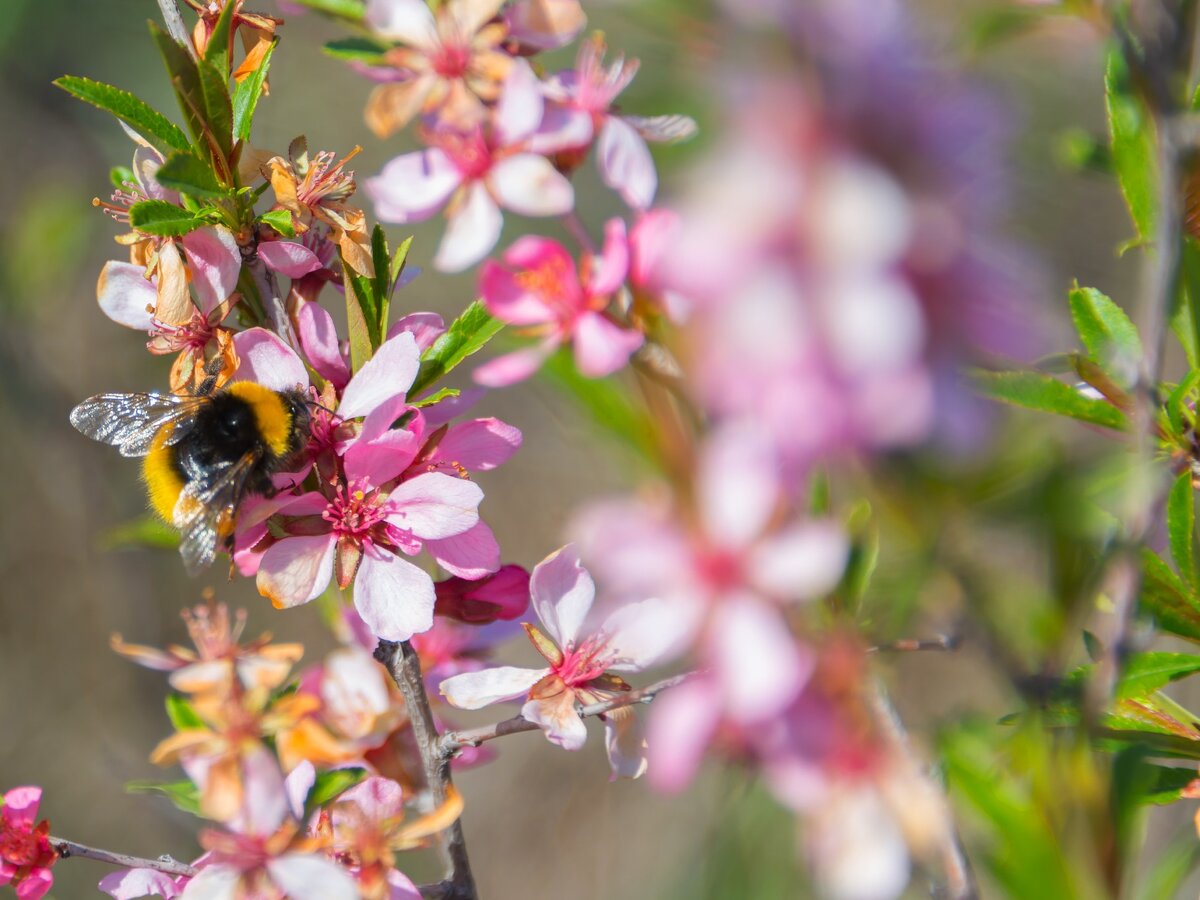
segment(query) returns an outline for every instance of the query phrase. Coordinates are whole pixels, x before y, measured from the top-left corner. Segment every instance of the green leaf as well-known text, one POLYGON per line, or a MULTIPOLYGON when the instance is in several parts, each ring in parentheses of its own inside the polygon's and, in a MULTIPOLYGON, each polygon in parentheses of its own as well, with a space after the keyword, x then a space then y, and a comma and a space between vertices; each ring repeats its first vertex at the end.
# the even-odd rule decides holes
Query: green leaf
POLYGON ((857 614, 878 562, 880 543, 877 523, 873 519, 870 503, 863 499, 852 508, 847 518, 846 530, 851 537, 851 546, 846 568, 836 595, 843 599, 851 612, 857 614))
POLYGON ((219 72, 228 75, 230 68, 230 53, 232 33, 232 24, 234 11, 239 4, 231 2, 225 4, 214 26, 205 50, 204 60, 219 72))
POLYGON ((213 149, 214 159, 227 160, 232 151, 233 141, 233 118, 232 101, 229 91, 227 71, 220 70, 205 59, 198 63, 199 78, 208 128, 208 132, 215 143, 213 149))
POLYGON ((450 372, 467 358, 482 349, 503 327, 503 323, 491 316, 482 302, 476 299, 422 355, 420 368, 408 396, 416 397, 450 372))
POLYGON ((125 790, 130 793, 141 794, 157 794, 167 797, 176 808, 196 816, 201 816, 199 790, 195 784, 188 779, 175 782, 132 781, 125 784, 125 790))
POLYGON ((253 119, 257 105, 261 97, 273 54, 280 40, 276 37, 264 55, 258 67, 235 87, 232 103, 234 139, 247 142, 250 136, 253 119))
POLYGON ((167 695, 165 703, 168 716, 174 728, 178 731, 196 730, 207 728, 204 722, 187 699, 180 695, 171 693, 167 695))
POLYGON ((1165 402, 1164 407, 1173 435, 1182 437, 1187 440, 1184 432, 1190 429, 1189 421, 1192 414, 1191 403, 1193 394, 1200 385, 1200 369, 1192 368, 1181 382, 1172 389, 1165 402))
POLYGON ((133 228, 146 234, 169 237, 184 235, 204 225, 205 221, 187 210, 165 200, 147 200, 134 203, 130 208, 130 223, 133 228))
POLYGON ((1127 661, 1115 694, 1121 699, 1146 697, 1170 683, 1187 677, 1200 671, 1200 655, 1168 652, 1148 652, 1134 655, 1127 661))
POLYGON ((372 233, 372 260, 374 275, 372 286, 375 307, 373 320, 368 322, 373 347, 378 348, 383 341, 383 337, 386 331, 392 284, 390 277, 391 260, 390 251, 383 228, 376 223, 372 233))
POLYGON ((382 64, 389 48, 375 41, 365 38, 351 37, 326 43, 323 48, 324 53, 336 59, 346 61, 363 63, 369 65, 378 65, 382 64))
POLYGON ((1034 372, 976 372, 974 378, 977 389, 986 396, 1026 408, 1063 415, 1096 425, 1117 430, 1125 430, 1128 424, 1125 414, 1103 400, 1087 397, 1071 386, 1049 376, 1034 372))
POLYGON ((294 0, 297 4, 322 13, 354 22, 359 22, 363 20, 365 13, 365 5, 364 0, 294 0))
POLYGON ((360 275, 343 260, 342 261, 352 372, 356 373, 372 356, 374 349, 372 342, 370 323, 376 316, 372 294, 372 281, 360 275))
POLYGON ((829 515, 832 507, 830 479, 827 470, 817 468, 813 470, 808 490, 808 500, 807 504, 809 515, 816 517, 829 515))
POLYGON ((1135 95, 1127 67, 1119 51, 1113 50, 1109 55, 1105 80, 1107 113, 1110 135, 1113 166, 1139 238, 1144 241, 1152 238, 1154 227, 1157 168, 1156 138, 1153 122, 1139 98, 1135 95))
POLYGON ((107 550, 135 546, 169 549, 178 547, 180 540, 180 533, 156 516, 147 515, 107 530, 100 539, 101 548, 107 550))
POLYGON ((1185 239, 1182 244, 1179 279, 1182 289, 1177 292, 1175 308, 1172 312, 1170 324, 1184 349, 1191 369, 1200 369, 1200 247, 1194 239, 1185 239))
POLYGON ((1184 583, 1194 592, 1197 588, 1197 578, 1198 566, 1195 539, 1195 513, 1191 469, 1184 471, 1177 479, 1170 491, 1167 507, 1167 524, 1172 556, 1184 583))
POLYGON ((132 170, 126 166, 115 166, 110 169, 110 181, 115 188, 124 190, 128 184, 136 184, 136 178, 132 170))
MULTIPOLYGON (((389 290, 388 294, 390 302, 390 296, 395 290, 398 282, 403 273, 407 263, 407 258, 413 242, 413 236, 409 235, 398 247, 391 260, 389 290)), ((386 316, 383 322, 386 326, 386 316)))
MULTIPOLYGON (((1116 372, 1132 375, 1133 368, 1142 356, 1141 340, 1136 328, 1125 312, 1111 299, 1095 289, 1076 286, 1069 293, 1069 301, 1072 319, 1090 358, 1104 365, 1115 364, 1116 372)), ((1126 384, 1131 383, 1132 378, 1126 378, 1126 384)))
POLYGON ((1194 592, 1189 590, 1165 562, 1150 550, 1146 549, 1142 553, 1143 577, 1140 601, 1141 609, 1153 617, 1159 629, 1200 644, 1200 598, 1194 592))
POLYGON ((229 195, 229 188, 221 184, 214 173, 210 164, 189 152, 178 152, 169 157, 155 174, 155 179, 165 187, 196 197, 223 198, 229 195))
POLYGON ((1110 815, 1114 840, 1119 858, 1127 858, 1139 833, 1145 814, 1145 795, 1154 786, 1156 775, 1146 759, 1148 749, 1142 745, 1135 745, 1121 749, 1113 758, 1110 786, 1110 815))
POLYGON ((1184 768, 1161 766, 1150 766, 1153 771, 1154 777, 1143 796, 1143 802, 1155 805, 1165 805, 1175 802, 1180 799, 1180 792, 1198 778, 1197 768, 1193 767, 1184 768))
MULTIPOLYGON (((204 140, 205 128, 203 113, 206 108, 196 63, 185 48, 151 20, 149 24, 152 37, 157 45, 174 88, 179 105, 189 130, 196 141, 204 140)), ((186 149, 186 145, 176 149, 186 149)))
POLYGON ((165 155, 174 150, 185 150, 189 148, 189 141, 181 129, 160 113, 134 95, 116 87, 78 76, 62 76, 52 83, 78 98, 111 113, 139 133, 153 146, 165 155))
POLYGON ((434 405, 442 400, 455 397, 460 396, 461 391, 457 389, 444 387, 431 394, 410 404, 418 408, 428 407, 434 405))
POLYGON ((349 767, 317 773, 314 783, 305 800, 304 807, 306 820, 315 811, 335 799, 347 790, 364 780, 367 775, 367 769, 359 767, 349 767))
POLYGON ((284 209, 270 210, 258 217, 258 221, 268 225, 284 237, 295 237, 294 219, 290 211, 284 209))

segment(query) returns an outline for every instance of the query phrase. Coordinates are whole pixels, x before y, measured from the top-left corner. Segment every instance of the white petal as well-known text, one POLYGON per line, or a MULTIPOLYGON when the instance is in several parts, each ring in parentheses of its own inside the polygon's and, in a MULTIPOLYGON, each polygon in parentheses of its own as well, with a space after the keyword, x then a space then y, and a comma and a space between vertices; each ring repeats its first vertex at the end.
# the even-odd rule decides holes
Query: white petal
POLYGON ((266 867, 272 879, 291 900, 357 900, 359 895, 355 881, 346 871, 338 866, 329 858, 312 854, 290 853, 267 862, 266 867))
POLYGON ((531 700, 522 706, 521 715, 529 721, 533 722, 543 729, 548 739, 559 746, 572 751, 581 749, 585 742, 587 733, 585 724, 575 708, 575 693, 570 690, 565 690, 555 696, 539 700, 531 700))
POLYGON ((384 222, 408 223, 424 220, 439 210, 462 181, 462 174, 445 153, 434 147, 425 150, 404 154, 393 159, 385 165, 378 176, 368 178, 364 183, 364 190, 374 203, 377 217, 384 222))
POLYGON ((232 380, 237 381, 253 381, 275 390, 287 390, 309 385, 307 371, 303 362, 293 349, 276 334, 261 327, 256 327, 237 333, 232 339, 239 358, 239 366, 232 380))
POLYGON ((417 537, 423 539, 440 539, 463 533, 479 522, 477 508, 483 497, 482 490, 474 482, 438 473, 426 473, 399 484, 389 497, 388 505, 393 510, 387 517, 388 522, 399 528, 409 530, 417 537))
POLYGON ((236 900, 238 890, 241 879, 238 871, 229 866, 217 865, 206 867, 188 883, 181 895, 182 900, 236 900))
POLYGON ((683 115, 676 114, 650 117, 622 116, 623 120, 630 125, 647 141, 662 142, 675 142, 689 139, 697 133, 699 127, 693 118, 683 115))
POLYGON ((652 598, 620 606, 606 617, 599 630, 606 635, 608 652, 615 661, 607 668, 616 671, 635 672, 666 661, 684 650, 695 637, 702 620, 704 610, 700 602, 690 602, 684 599, 670 600, 652 598))
POLYGON ((437 33, 434 19, 427 4, 421 0, 368 0, 364 16, 364 20, 370 28, 382 36, 394 41, 406 43, 422 49, 431 49, 437 45, 437 33))
POLYGON ((502 93, 494 115, 494 124, 502 144, 513 144, 531 135, 540 125, 543 117, 544 103, 538 79, 527 61, 518 57, 513 63, 504 84, 502 93))
POLYGON ((595 596, 595 585, 589 573, 583 568, 574 545, 569 544, 549 556, 536 566, 532 574, 530 585, 532 605, 552 638, 562 647, 575 641, 590 610, 595 596))
POLYGON ((420 568, 389 552, 372 549, 364 554, 355 580, 354 601, 357 611, 375 636, 391 641, 403 641, 432 627, 435 593, 431 577, 420 568))
POLYGON ((574 192, 570 181, 558 171, 547 158, 531 153, 521 153, 502 159, 493 166, 487 177, 488 187, 502 207, 527 216, 549 216, 565 214, 574 206, 574 192))
POLYGON ((619 778, 637 779, 647 771, 646 744, 641 721, 633 707, 625 707, 613 711, 605 715, 606 749, 612 772, 612 780, 619 778))
POLYGON ((780 612, 760 601, 742 598, 727 600, 714 615, 711 630, 716 675, 722 688, 725 712, 733 720, 748 724, 756 724, 780 713, 794 700, 811 674, 814 663, 812 657, 797 644, 780 612))
POLYGON ((338 414, 347 419, 364 416, 391 399, 404 395, 416 376, 420 362, 420 354, 414 336, 406 331, 384 342, 375 353, 352 378, 346 387, 338 408, 338 414))
POLYGON ((459 674, 442 681, 439 687, 440 692, 451 705, 463 709, 478 709, 491 704, 524 696, 539 680, 549 673, 549 669, 530 669, 506 666, 459 674))
POLYGON ((336 542, 333 535, 328 533, 320 535, 288 537, 271 546, 262 557, 256 579, 258 590, 278 608, 288 608, 309 602, 321 594, 331 579, 336 542))
POLYGON ((495 245, 499 238, 503 223, 503 218, 499 208, 482 182, 475 182, 468 187, 463 203, 449 220, 434 260, 434 267, 443 272, 459 272, 473 265, 485 256, 495 245))
POLYGON ((752 554, 749 569, 755 585, 782 601, 806 600, 822 596, 836 585, 844 572, 849 550, 849 543, 845 532, 833 522, 812 522, 794 526, 758 546, 752 554))
POLYGON ((657 188, 657 175, 653 159, 644 139, 632 126, 615 116, 610 116, 602 127, 597 145, 597 163, 603 181, 620 195, 630 207, 639 210, 646 210, 652 205, 657 188))
POLYGON ((153 326, 153 312, 157 304, 157 290, 146 277, 144 267, 118 261, 108 261, 103 266, 97 284, 97 297, 100 308, 111 319, 119 324, 148 333, 153 326))
POLYGON ((706 531, 717 543, 730 548, 744 548, 762 533, 778 502, 780 489, 776 458, 768 437, 751 424, 728 423, 710 436, 702 452, 699 487, 701 510, 706 531))

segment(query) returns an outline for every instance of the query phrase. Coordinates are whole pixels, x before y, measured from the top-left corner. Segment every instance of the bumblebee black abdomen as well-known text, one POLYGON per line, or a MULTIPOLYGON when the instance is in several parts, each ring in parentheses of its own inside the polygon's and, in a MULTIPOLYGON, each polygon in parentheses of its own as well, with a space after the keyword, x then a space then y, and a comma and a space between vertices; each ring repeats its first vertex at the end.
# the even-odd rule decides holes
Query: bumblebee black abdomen
POLYGON ((213 471, 236 463, 248 453, 252 453, 264 463, 274 457, 259 430, 253 407, 246 399, 230 392, 222 392, 213 396, 212 402, 199 412, 188 435, 174 445, 176 463, 186 480, 202 478, 213 471))

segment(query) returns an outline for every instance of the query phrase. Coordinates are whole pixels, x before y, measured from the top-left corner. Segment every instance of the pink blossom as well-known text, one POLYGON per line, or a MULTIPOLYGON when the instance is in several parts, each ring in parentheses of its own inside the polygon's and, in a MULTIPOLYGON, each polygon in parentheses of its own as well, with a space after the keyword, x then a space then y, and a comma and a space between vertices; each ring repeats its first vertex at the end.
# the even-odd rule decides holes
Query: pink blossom
POLYGON ((534 52, 555 49, 568 45, 575 39, 586 23, 586 17, 578 0, 517 0, 508 6, 504 13, 511 40, 517 41, 523 51, 534 52))
MULTIPOLYGON (((617 672, 638 672, 662 658, 675 642, 672 605, 654 598, 593 613, 595 585, 570 545, 544 559, 534 570, 530 583, 532 602, 546 633, 531 625, 525 625, 530 640, 549 665, 536 669, 503 667, 459 674, 442 682, 440 690, 451 705, 474 710, 497 702, 527 697, 520 714, 541 727, 550 741, 572 751, 583 747, 587 732, 576 706, 610 698, 630 689, 617 672)), ((633 716, 622 714, 605 716, 608 753, 615 774, 636 777, 644 772, 643 744, 633 716)))
POLYGON ((679 115, 644 117, 620 115, 613 112, 614 102, 636 75, 639 62, 620 57, 607 68, 604 63, 605 45, 600 36, 581 45, 575 69, 560 73, 546 82, 544 93, 551 103, 542 126, 530 145, 539 152, 584 151, 595 142, 597 163, 603 181, 620 195, 630 207, 640 210, 648 209, 653 202, 658 182, 655 166, 646 140, 661 142, 685 140, 696 133, 696 124, 691 118, 679 115))
POLYGON ((440 271, 457 272, 474 265, 492 249, 499 237, 503 222, 501 207, 525 216, 563 215, 574 207, 574 192, 570 182, 543 156, 527 151, 526 140, 541 120, 542 104, 535 77, 523 61, 509 75, 504 101, 497 110, 490 128, 477 127, 469 131, 433 130, 428 135, 429 148, 398 156, 385 165, 381 173, 365 182, 365 191, 375 203, 376 214, 381 221, 401 223, 423 221, 445 206, 449 222, 433 262, 440 271))
POLYGON ((49 825, 47 821, 37 822, 37 812, 42 792, 40 787, 26 786, 11 789, 3 795, 0 807, 0 885, 12 885, 19 900, 39 900, 49 891, 53 883, 52 868, 57 859, 57 854, 49 842, 49 825))
POLYGON ((628 272, 629 262, 624 223, 616 218, 607 223, 604 249, 599 256, 584 256, 582 273, 564 247, 551 239, 529 236, 516 241, 504 254, 504 265, 489 260, 481 270, 480 289, 489 311, 496 317, 542 339, 536 346, 495 359, 476 370, 475 381, 493 387, 514 383, 531 375, 558 346, 571 340, 578 370, 591 378, 607 375, 622 367, 644 340, 640 332, 617 325, 607 313, 628 272))
POLYGON ((515 620, 523 615, 529 604, 529 574, 522 566, 504 565, 494 573, 476 581, 453 577, 435 583, 436 599, 435 613, 470 625, 483 625, 499 620, 515 620))
POLYGON ((115 871, 105 876, 98 884, 98 889, 108 894, 116 900, 129 900, 149 896, 160 896, 169 899, 179 897, 190 880, 187 876, 171 876, 161 871, 147 868, 136 868, 115 871))
POLYGON ((640 214, 629 233, 629 285, 636 314, 643 314, 646 310, 663 315, 675 323, 682 324, 690 312, 691 304, 671 277, 667 264, 672 243, 679 232, 680 218, 673 210, 658 208, 640 214))

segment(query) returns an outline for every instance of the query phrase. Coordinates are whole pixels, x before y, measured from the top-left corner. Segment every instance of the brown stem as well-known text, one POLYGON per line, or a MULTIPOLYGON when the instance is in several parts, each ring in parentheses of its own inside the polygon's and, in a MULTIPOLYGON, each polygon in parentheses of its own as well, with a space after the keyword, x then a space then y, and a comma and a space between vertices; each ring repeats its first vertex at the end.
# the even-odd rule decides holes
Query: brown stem
POLYGON ((170 875, 193 877, 198 874, 198 869, 186 863, 180 862, 165 854, 155 859, 149 859, 103 850, 53 836, 49 836, 48 841, 61 859, 72 857, 91 859, 120 867, 153 869, 170 875))
MULTIPOLYGON (((439 736, 425 688, 418 654, 409 642, 393 642, 380 639, 374 657, 385 666, 404 697, 414 737, 420 752, 426 780, 434 804, 439 806, 445 802, 453 789, 449 756, 441 752, 439 736)), ((446 880, 435 887, 443 892, 436 896, 451 900, 477 900, 478 896, 470 866, 461 819, 457 819, 441 835, 440 847, 446 874, 446 880)))
MULTIPOLYGON (((538 730, 540 726, 519 715, 487 726, 445 733, 438 742, 437 751, 440 757, 447 760, 459 749, 469 746, 474 746, 510 734, 538 730)), ((688 672, 655 683, 643 688, 623 693, 609 700, 580 707, 579 714, 583 717, 598 716, 617 709, 651 701, 661 692, 677 685, 693 676, 696 672, 688 672)))
POLYGON ((866 648, 868 653, 893 652, 942 651, 952 651, 957 650, 961 643, 961 636, 954 634, 940 635, 930 639, 899 639, 866 648))

